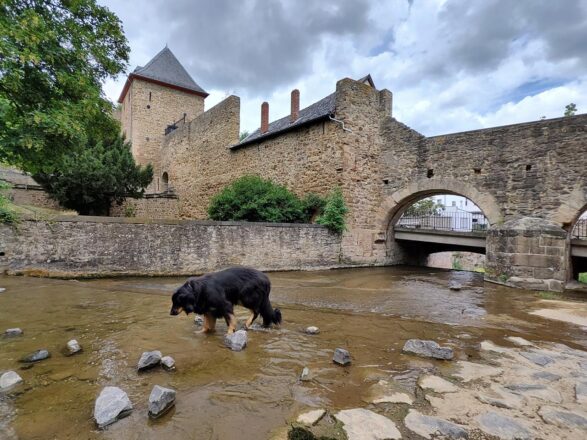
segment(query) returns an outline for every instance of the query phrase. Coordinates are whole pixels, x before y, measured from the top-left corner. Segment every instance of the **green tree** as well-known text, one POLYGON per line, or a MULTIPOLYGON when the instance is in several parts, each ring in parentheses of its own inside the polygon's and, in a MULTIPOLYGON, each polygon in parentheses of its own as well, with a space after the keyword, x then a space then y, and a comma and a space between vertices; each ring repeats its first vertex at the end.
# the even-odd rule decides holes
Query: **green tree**
POLYGON ((241 220, 257 222, 286 222, 293 223, 306 221, 303 202, 284 186, 275 184, 270 180, 254 175, 244 175, 225 188, 211 200, 208 210, 209 217, 214 220, 241 220))
POLYGON ((564 115, 565 117, 569 116, 572 116, 576 114, 577 110, 576 104, 572 103, 571 103, 566 106, 565 105, 565 110, 564 115))
POLYGON ((410 217, 416 217, 425 216, 438 215, 444 206, 440 203, 436 202, 433 198, 426 198, 416 202, 406 209, 403 216, 410 217))
POLYGON ((317 223, 325 226, 332 231, 341 235, 346 229, 346 222, 345 217, 348 212, 341 189, 337 187, 328 195, 322 214, 317 218, 317 223))
POLYGON ((239 136, 239 141, 242 141, 250 135, 248 134, 250 134, 248 130, 245 130, 241 132, 239 136))
POLYGON ((0 5, 0 162, 6 162, 33 173, 52 172, 61 161, 63 155, 85 148, 91 138, 110 143, 113 139, 100 139, 105 131, 110 133, 112 104, 103 98, 101 83, 105 78, 117 75, 125 69, 128 59, 129 48, 119 19, 105 7, 98 6, 95 0, 1 0, 0 5))
POLYGON ((18 219, 18 215, 14 210, 12 204, 8 198, 4 193, 10 189, 10 185, 4 181, 0 179, 0 223, 11 224, 15 223, 18 219))
POLYGON ((39 173, 34 175, 35 180, 40 183, 53 199, 57 200, 63 207, 76 210, 83 215, 108 215, 110 207, 114 203, 121 204, 126 197, 142 197, 144 190, 153 179, 153 170, 151 164, 143 168, 136 165, 130 150, 130 144, 125 142, 122 136, 118 135, 111 144, 106 145, 100 141, 95 144, 62 157, 61 162, 55 166, 57 171, 50 173, 39 173))

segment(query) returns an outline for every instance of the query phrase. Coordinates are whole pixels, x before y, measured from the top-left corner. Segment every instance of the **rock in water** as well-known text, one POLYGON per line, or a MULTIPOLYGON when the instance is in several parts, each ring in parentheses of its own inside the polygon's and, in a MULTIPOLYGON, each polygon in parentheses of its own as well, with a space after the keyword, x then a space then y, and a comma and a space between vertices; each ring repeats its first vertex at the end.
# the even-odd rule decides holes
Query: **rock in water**
POLYGON ((457 283, 454 283, 449 285, 449 289, 453 291, 460 291, 462 289, 462 285, 457 283))
POLYGON ((171 389, 165 388, 158 385, 155 385, 149 397, 149 416, 152 418, 157 418, 161 416, 167 412, 170 408, 174 406, 175 402, 176 395, 176 391, 171 389))
POLYGON ((403 348, 403 352, 420 356, 444 360, 451 360, 454 355, 452 348, 438 346, 440 345, 433 341, 410 339, 405 344, 403 348))
POLYGON ((18 328, 10 328, 5 330, 4 335, 6 337, 14 337, 22 335, 23 333, 22 329, 18 328))
POLYGON ((154 351, 144 352, 141 356, 138 362, 138 366, 137 367, 139 371, 147 370, 156 366, 161 362, 162 355, 160 351, 156 350, 154 351))
POLYGON ((165 369, 169 371, 175 370, 175 360, 170 356, 166 356, 161 359, 161 364, 163 367, 165 369))
POLYGON ((343 366, 346 366, 351 364, 351 359, 350 354, 347 350, 340 348, 336 348, 334 352, 333 358, 333 362, 343 366))
POLYGON ((310 371, 308 367, 304 367, 300 376, 300 380, 303 381, 308 381, 311 379, 310 376, 310 371))
POLYGON ((67 342, 67 348, 70 355, 72 355, 78 353, 82 351, 82 349, 77 340, 73 339, 67 342))
POLYGON ((94 418, 99 428, 102 429, 120 419, 129 415, 133 407, 127 395, 124 391, 117 387, 108 386, 102 390, 95 403, 94 414, 94 418))
POLYGON ((194 324, 198 326, 203 326, 204 324, 204 319, 200 316, 195 316, 194 320, 194 324))
POLYGON ((224 339, 225 345, 234 351, 241 351, 246 347, 247 343, 247 332, 244 330, 239 330, 231 334, 227 334, 224 339))
POLYGON ((40 349, 26 356, 21 359, 21 362, 30 363, 37 362, 46 359, 50 357, 50 353, 45 349, 40 349))
POLYGON ((22 378, 15 372, 13 371, 9 371, 4 373, 0 376, 0 390, 6 390, 19 383, 22 382, 22 378))
POLYGON ((7 288, 1 288, 0 286, 0 293, 1 293, 7 290, 5 289, 7 288))
POLYGON ((305 329, 305 333, 310 335, 314 335, 319 334, 320 331, 318 327, 314 326, 310 326, 305 329))

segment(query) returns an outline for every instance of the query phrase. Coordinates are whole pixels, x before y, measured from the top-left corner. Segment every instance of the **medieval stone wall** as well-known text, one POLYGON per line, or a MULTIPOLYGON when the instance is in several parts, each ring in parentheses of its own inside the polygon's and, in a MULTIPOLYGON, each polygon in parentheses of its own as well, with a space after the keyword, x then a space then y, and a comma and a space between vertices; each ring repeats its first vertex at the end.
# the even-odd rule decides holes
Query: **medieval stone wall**
POLYGON ((175 219, 179 218, 179 208, 178 199, 164 196, 157 196, 156 195, 143 198, 127 198, 121 205, 113 204, 110 211, 110 217, 133 217, 147 219, 175 219))
POLYGON ((0 224, 0 272, 40 276, 71 277, 132 275, 194 275, 236 265, 252 266, 261 270, 295 270, 340 267, 340 237, 317 225, 195 221, 149 221, 134 219, 79 216, 49 221, 22 220, 17 229, 0 224))
POLYGON ((56 201, 50 198, 46 192, 41 188, 34 188, 12 187, 7 193, 8 198, 16 205, 25 206, 31 206, 58 210, 62 209, 56 201))

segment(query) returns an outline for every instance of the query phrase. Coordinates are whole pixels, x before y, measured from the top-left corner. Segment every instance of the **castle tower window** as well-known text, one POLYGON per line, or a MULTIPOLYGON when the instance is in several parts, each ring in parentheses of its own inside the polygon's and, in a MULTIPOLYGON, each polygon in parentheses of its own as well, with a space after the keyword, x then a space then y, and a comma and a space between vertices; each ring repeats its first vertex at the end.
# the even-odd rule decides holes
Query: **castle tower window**
POLYGON ((168 173, 166 172, 164 172, 161 179, 161 191, 164 192, 168 192, 169 188, 168 183, 168 173))

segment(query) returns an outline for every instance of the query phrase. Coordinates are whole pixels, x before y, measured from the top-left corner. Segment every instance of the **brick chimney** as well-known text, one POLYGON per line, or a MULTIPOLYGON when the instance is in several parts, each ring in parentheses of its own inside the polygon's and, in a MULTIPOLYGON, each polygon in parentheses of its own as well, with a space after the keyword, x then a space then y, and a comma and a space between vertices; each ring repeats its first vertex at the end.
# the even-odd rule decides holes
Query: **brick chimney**
POLYGON ((294 89, 291 93, 291 109, 290 122, 292 123, 298 119, 299 118, 300 102, 300 93, 298 89, 294 89))
POLYGON ((265 133, 268 131, 269 123, 269 105, 267 102, 263 102, 261 108, 261 127, 260 129, 261 133, 265 133))

